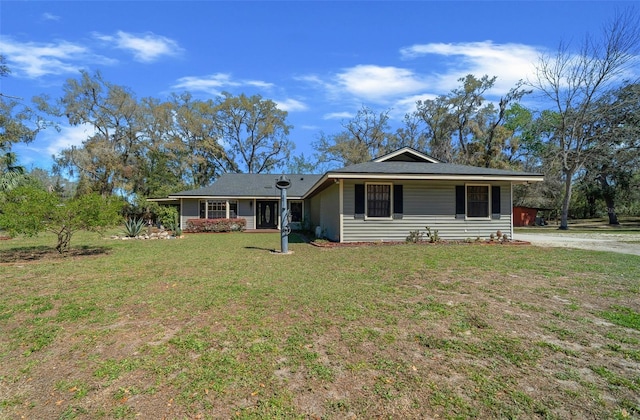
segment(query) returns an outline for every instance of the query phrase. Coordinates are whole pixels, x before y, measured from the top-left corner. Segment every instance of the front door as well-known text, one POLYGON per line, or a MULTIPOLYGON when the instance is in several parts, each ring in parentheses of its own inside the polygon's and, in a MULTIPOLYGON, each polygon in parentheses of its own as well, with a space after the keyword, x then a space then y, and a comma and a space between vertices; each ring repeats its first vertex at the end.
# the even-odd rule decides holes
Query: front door
POLYGON ((257 201, 257 208, 258 212, 257 217, 257 229, 276 229, 278 225, 278 201, 257 201))

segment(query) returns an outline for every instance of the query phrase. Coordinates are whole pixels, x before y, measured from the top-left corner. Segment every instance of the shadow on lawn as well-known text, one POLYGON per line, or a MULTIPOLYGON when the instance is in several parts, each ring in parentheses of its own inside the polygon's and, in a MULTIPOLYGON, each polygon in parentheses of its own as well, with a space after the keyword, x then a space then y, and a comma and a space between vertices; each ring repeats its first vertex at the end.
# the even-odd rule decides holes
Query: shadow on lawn
POLYGON ((54 247, 40 246, 22 247, 0 251, 0 263, 32 262, 39 261, 57 260, 72 257, 79 257, 103 255, 108 253, 111 248, 103 247, 91 247, 85 246, 72 248, 63 254, 60 254, 54 247))
MULTIPOLYGON (((288 243, 291 244, 308 243, 310 242, 304 235, 297 233, 290 233, 288 243)), ((278 249, 273 248, 269 248, 250 246, 246 246, 243 248, 253 250, 259 250, 271 252, 278 252, 278 249)))

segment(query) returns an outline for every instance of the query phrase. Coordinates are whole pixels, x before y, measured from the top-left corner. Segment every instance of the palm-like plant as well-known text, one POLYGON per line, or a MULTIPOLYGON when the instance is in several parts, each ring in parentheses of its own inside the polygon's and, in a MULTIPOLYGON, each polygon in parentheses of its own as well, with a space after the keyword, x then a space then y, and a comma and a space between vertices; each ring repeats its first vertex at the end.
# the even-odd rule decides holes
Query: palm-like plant
POLYGON ((15 154, 16 153, 8 152, 0 156, 0 192, 6 192, 16 187, 20 181, 24 179, 25 173, 25 168, 17 164, 17 158, 15 154))
POLYGON ((143 229, 144 225, 144 220, 136 218, 129 218, 124 222, 126 236, 134 238, 140 235, 143 229))

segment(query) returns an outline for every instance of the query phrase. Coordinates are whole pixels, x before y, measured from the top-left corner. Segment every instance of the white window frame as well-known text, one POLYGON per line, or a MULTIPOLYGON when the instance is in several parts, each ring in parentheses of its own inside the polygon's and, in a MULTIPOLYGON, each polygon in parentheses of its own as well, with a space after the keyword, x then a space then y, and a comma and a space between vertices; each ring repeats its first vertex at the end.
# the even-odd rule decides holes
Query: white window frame
POLYGON ((465 219, 478 220, 491 220, 492 210, 492 196, 491 198, 492 191, 491 184, 474 183, 472 184, 465 184, 465 219), (487 187, 487 216, 469 216, 469 187, 487 187))
POLYGON ((365 198, 364 196, 365 204, 365 219, 380 220, 392 220, 394 212, 393 205, 393 183, 387 182, 370 182, 365 184, 365 192, 364 190, 365 198), (371 185, 384 185, 389 186, 389 216, 369 216, 369 210, 368 187, 371 185))
MULTIPOLYGON (((230 219, 230 204, 235 203, 236 207, 236 218, 238 218, 239 202, 236 200, 221 200, 209 199, 199 200, 199 209, 204 204, 205 211, 204 214, 204 219, 209 219, 209 205, 214 203, 219 204, 223 204, 225 209, 225 216, 221 218, 230 219)), ((219 218, 220 217, 215 217, 211 219, 219 218)))

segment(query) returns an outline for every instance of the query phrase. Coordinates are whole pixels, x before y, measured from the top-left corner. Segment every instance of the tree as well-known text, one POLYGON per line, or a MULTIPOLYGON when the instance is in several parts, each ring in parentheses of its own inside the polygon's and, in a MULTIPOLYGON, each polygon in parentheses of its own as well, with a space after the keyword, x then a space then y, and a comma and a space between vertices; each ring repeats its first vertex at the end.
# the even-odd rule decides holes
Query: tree
POLYGON ((293 174, 311 174, 318 173, 318 164, 310 160, 303 154, 293 156, 287 166, 287 172, 293 174))
POLYGON ((177 157, 181 165, 182 176, 185 183, 193 188, 210 185, 216 178, 230 169, 226 156, 226 152, 219 142, 221 125, 218 119, 216 103, 211 100, 205 101, 195 101, 189 93, 184 93, 180 95, 173 95, 171 105, 171 116, 173 124, 166 147, 177 157))
POLYGON ((278 109, 275 103, 258 95, 248 97, 243 94, 235 96, 225 92, 215 105, 215 122, 217 126, 217 139, 220 143, 225 145, 224 149, 225 153, 219 156, 225 161, 225 171, 236 173, 267 173, 286 164, 295 145, 287 139, 291 126, 286 123, 287 112, 278 109))
POLYGON ((430 154, 437 159, 446 162, 454 162, 454 149, 452 143, 452 136, 455 129, 453 116, 449 111, 449 101, 447 97, 443 95, 431 100, 417 101, 416 106, 417 107, 416 114, 423 120, 427 127, 426 136, 428 140, 430 154))
POLYGON ((60 110, 72 126, 86 124, 92 127, 94 133, 90 134, 81 147, 72 147, 63 151, 56 161, 56 168, 69 170, 73 174, 77 173, 80 179, 80 185, 104 195, 111 195, 117 189, 135 193, 139 186, 137 170, 142 167, 142 128, 139 104, 131 92, 126 88, 106 82, 98 71, 93 76, 82 70, 80 80, 69 79, 63 87, 65 93, 60 102, 60 110))
POLYGON ((583 190, 589 193, 587 198, 595 199, 600 198, 604 200, 610 225, 619 225, 616 209, 616 203, 618 199, 628 194, 633 179, 640 165, 640 83, 626 85, 597 100, 597 106, 599 119, 594 126, 594 135, 599 139, 597 147, 598 151, 592 158, 585 162, 585 170, 582 180, 583 190))
POLYGON ((3 211, 0 215, 0 226, 12 235, 21 234, 32 236, 44 231, 51 232, 57 236, 56 250, 60 253, 68 251, 72 235, 80 230, 97 231, 116 224, 121 220, 120 211, 122 207, 122 201, 94 194, 84 195, 64 202, 56 193, 51 193, 33 185, 18 186, 6 194, 3 211))
POLYGON ((454 121, 455 133, 457 134, 458 156, 458 162, 465 164, 471 163, 471 151, 468 146, 472 136, 471 123, 484 101, 483 94, 495 84, 496 76, 490 78, 486 75, 479 79, 472 75, 468 75, 457 80, 463 84, 462 88, 454 89, 449 96, 448 101, 450 112, 454 121))
MULTIPOLYGON (((6 76, 10 73, 10 69, 9 68, 6 64, 6 58, 4 55, 0 54, 0 77, 2 77, 6 76)), ((1 91, 0 94, 1 95, 2 95, 1 91)))
POLYGON ((514 134, 518 131, 517 118, 508 119, 521 111, 521 107, 516 107, 511 111, 510 106, 518 105, 523 96, 532 92, 521 89, 523 82, 519 82, 506 95, 500 98, 497 109, 491 103, 478 113, 477 123, 473 129, 480 152, 476 160, 478 164, 487 168, 494 167, 507 167, 509 163, 509 156, 513 155, 518 148, 518 141, 514 134))
POLYGON ((397 129, 394 135, 394 141, 390 142, 395 148, 409 147, 419 151, 425 151, 428 146, 428 140, 423 120, 419 116, 416 112, 405 114, 403 121, 403 126, 397 129))
POLYGON ((342 123, 343 131, 333 135, 326 135, 322 133, 319 139, 314 145, 320 156, 320 162, 337 162, 344 166, 368 161, 374 158, 393 150, 396 144, 395 138, 390 132, 388 110, 378 114, 364 105, 351 120, 342 123))
POLYGON ((0 156, 0 193, 8 191, 16 187, 24 178, 26 169, 17 163, 17 156, 12 152, 6 152, 4 155, 0 156))
POLYGON ((27 173, 28 177, 34 179, 45 189, 49 192, 54 192, 63 199, 68 199, 74 196, 76 191, 76 182, 69 180, 58 174, 53 174, 46 170, 39 168, 34 168, 27 173))
POLYGON ((505 168, 512 166, 512 157, 518 149, 517 132, 518 127, 513 125, 514 119, 508 124, 509 119, 517 109, 511 110, 529 91, 523 89, 521 81, 498 101, 497 106, 490 102, 486 103, 484 95, 494 85, 496 78, 485 75, 479 79, 471 74, 458 80, 462 85, 446 95, 440 95, 434 99, 417 101, 415 115, 427 125, 425 134, 429 145, 429 154, 442 161, 488 167, 505 168))
POLYGON ((602 140, 595 129, 598 118, 597 101, 619 82, 634 61, 639 48, 640 34, 640 23, 637 17, 629 13, 618 13, 610 23, 604 27, 601 40, 586 36, 578 53, 571 52, 567 44, 561 43, 555 55, 542 55, 536 67, 535 79, 529 84, 553 104, 554 111, 557 116, 557 122, 549 133, 548 141, 555 145, 560 162, 564 187, 562 205, 560 229, 567 229, 573 182, 576 175, 583 166, 598 153, 598 143, 602 140))
MULTIPOLYGON (((28 143, 34 140, 38 132, 45 127, 45 123, 36 113, 33 108, 22 104, 20 98, 11 97, 0 91, 0 192, 6 191, 18 185, 20 181, 24 179, 25 169, 18 162, 16 154, 11 151, 13 144, 21 142, 28 143)), ((5 77, 10 74, 10 70, 6 65, 4 56, 0 54, 0 77, 5 77)))

